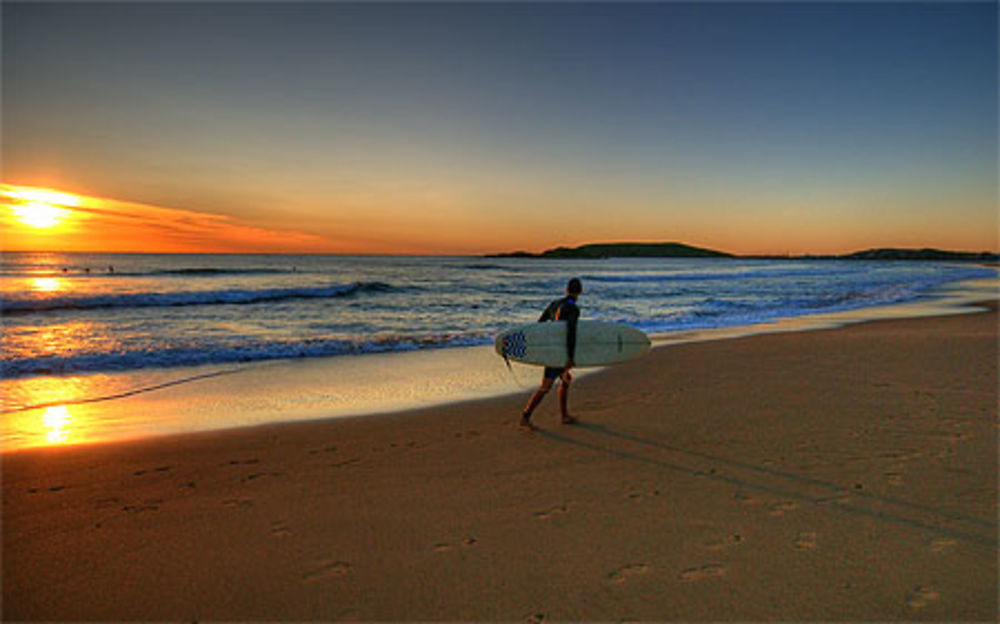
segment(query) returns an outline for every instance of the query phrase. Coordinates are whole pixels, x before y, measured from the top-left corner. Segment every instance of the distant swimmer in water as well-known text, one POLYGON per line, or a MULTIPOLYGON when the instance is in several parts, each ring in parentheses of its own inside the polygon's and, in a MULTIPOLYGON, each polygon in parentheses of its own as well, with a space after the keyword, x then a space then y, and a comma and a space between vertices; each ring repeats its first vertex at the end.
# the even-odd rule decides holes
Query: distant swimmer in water
POLYGON ((523 412, 519 427, 527 432, 536 429, 531 420, 534 411, 548 393, 556 379, 560 379, 559 394, 559 404, 562 424, 574 424, 578 420, 568 413, 568 398, 572 377, 570 371, 574 366, 577 326, 580 314, 576 299, 582 294, 582 285, 579 279, 573 278, 567 284, 565 297, 551 302, 539 318, 539 322, 554 321, 567 321, 566 337, 568 358, 564 367, 545 367, 540 386, 531 396, 523 412))

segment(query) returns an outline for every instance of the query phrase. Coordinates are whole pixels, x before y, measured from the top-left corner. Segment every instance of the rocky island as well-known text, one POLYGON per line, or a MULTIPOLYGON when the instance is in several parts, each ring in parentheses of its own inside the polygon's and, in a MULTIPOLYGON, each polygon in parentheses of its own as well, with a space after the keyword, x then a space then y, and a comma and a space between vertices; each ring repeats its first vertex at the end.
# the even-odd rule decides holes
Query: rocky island
POLYGON ((646 243, 634 242, 594 243, 571 247, 561 246, 538 253, 520 251, 505 253, 489 254, 485 257, 500 258, 586 259, 631 258, 723 258, 768 259, 835 260, 895 260, 960 261, 997 262, 1000 258, 998 254, 991 252, 952 251, 928 248, 912 249, 879 248, 838 255, 817 255, 813 254, 791 255, 740 255, 673 242, 646 243))
POLYGON ((709 258, 736 257, 728 253, 696 247, 676 242, 649 243, 624 242, 626 243, 601 243, 587 244, 575 247, 559 247, 536 254, 523 251, 508 253, 492 254, 488 257, 552 258, 559 259, 571 258, 594 259, 638 257, 660 257, 667 258, 676 257, 687 258, 696 257, 709 258))

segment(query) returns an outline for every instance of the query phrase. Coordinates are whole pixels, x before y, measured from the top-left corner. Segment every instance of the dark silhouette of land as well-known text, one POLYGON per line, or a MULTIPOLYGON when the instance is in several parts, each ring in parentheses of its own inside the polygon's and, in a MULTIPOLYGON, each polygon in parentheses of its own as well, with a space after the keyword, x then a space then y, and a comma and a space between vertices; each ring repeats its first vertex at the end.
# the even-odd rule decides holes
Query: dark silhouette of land
POLYGON ((622 242, 587 244, 575 247, 559 247, 536 253, 521 251, 506 253, 490 254, 486 257, 507 257, 553 259, 594 259, 639 257, 646 258, 732 258, 757 259, 877 260, 969 261, 992 262, 1000 261, 1000 255, 993 252, 950 251, 930 248, 916 249, 879 248, 838 255, 738 255, 716 250, 702 248, 675 242, 650 243, 622 242))

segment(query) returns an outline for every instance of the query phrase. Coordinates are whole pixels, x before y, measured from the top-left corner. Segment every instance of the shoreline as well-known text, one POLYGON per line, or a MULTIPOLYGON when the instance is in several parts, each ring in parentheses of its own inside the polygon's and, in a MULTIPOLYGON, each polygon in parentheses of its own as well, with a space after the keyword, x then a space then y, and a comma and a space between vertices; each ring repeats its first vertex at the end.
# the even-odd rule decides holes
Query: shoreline
MULTIPOLYGON (((38 407, 5 410, 0 452, 78 444, 105 444, 155 437, 260 426, 271 423, 366 417, 472 400, 528 393, 537 385, 538 368, 518 365, 508 372, 488 345, 331 357, 207 365, 177 369, 146 369, 134 372, 54 376, 0 382, 7 396, 23 395, 40 397, 27 403, 38 407)), ((916 318, 975 312, 978 301, 997 298, 996 279, 952 283, 921 300, 852 310, 784 318, 757 324, 650 334, 654 350, 680 344, 732 339, 741 337, 842 327, 881 319, 916 318)), ((577 379, 604 372, 608 368, 578 369, 577 379)))
POLYGON ((4 608, 8 619, 35 620, 532 620, 991 620, 997 611, 997 538, 996 302, 984 313, 864 323, 842 328, 676 345, 579 381, 570 402, 583 424, 558 426, 554 396, 536 412, 536 434, 517 432, 515 424, 526 394, 434 406, 374 417, 306 421, 95 445, 29 449, 4 455, 4 608))

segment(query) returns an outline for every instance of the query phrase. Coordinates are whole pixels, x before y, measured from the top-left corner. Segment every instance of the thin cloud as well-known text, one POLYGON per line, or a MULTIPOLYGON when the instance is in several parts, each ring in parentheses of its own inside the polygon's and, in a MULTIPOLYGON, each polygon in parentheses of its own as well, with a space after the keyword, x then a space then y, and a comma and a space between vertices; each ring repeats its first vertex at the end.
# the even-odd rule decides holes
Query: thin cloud
POLYGON ((320 235, 300 231, 260 227, 227 216, 104 198, 67 194, 62 198, 53 193, 50 201, 45 200, 45 189, 0 184, 0 220, 5 234, 4 247, 9 250, 115 251, 272 253, 333 251, 331 241, 320 235), (58 207, 64 214, 59 223, 49 228, 32 228, 22 217, 25 211, 42 203, 58 207))

